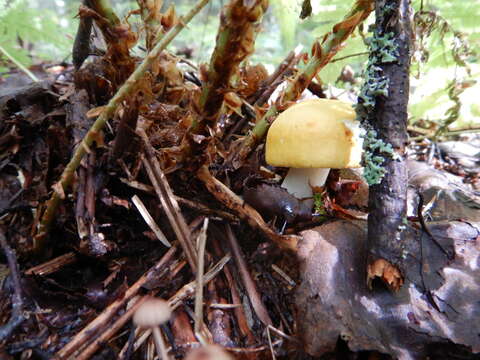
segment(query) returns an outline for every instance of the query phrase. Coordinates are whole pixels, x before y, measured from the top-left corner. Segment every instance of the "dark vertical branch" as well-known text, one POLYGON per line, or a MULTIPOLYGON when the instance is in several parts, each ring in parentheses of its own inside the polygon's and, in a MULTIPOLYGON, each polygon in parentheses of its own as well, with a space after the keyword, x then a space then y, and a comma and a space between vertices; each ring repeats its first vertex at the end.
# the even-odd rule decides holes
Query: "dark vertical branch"
POLYGON ((7 260, 10 271, 10 276, 12 280, 13 293, 11 298, 12 308, 11 315, 8 323, 0 327, 0 343, 9 337, 10 337, 13 331, 25 320, 25 316, 23 314, 23 302, 19 269, 15 254, 8 244, 2 229, 0 229, 0 245, 3 250, 7 260))
MULTIPOLYGON (((402 271, 402 259, 405 253, 405 245, 403 239, 403 233, 406 223, 406 209, 407 175, 405 160, 405 148, 407 141, 407 109, 409 94, 410 43, 411 35, 410 12, 409 0, 376 0, 376 25, 375 36, 385 42, 392 40, 397 53, 395 61, 387 60, 382 56, 377 56, 375 65, 381 69, 381 75, 388 80, 388 96, 377 96, 370 122, 379 139, 393 147, 394 156, 386 156, 377 152, 373 154, 384 156, 383 166, 385 173, 381 182, 370 187, 370 195, 369 202, 370 212, 368 222, 370 259, 368 264, 372 264, 379 259, 384 259, 396 266, 402 271)), ((369 277, 374 277, 369 270, 369 277)))

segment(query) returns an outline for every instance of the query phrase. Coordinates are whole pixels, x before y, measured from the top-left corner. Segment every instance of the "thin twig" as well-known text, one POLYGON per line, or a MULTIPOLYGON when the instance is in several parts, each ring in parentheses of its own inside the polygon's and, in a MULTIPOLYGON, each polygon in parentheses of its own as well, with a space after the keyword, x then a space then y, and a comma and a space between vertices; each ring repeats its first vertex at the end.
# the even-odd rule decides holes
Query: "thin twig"
MULTIPOLYGON (((193 281, 185 285, 172 296, 168 301, 169 304, 172 309, 173 310, 180 306, 184 300, 188 299, 196 293, 197 281, 193 281)), ((227 254, 203 276, 203 285, 205 285, 219 274, 227 263, 231 260, 231 255, 227 254)), ((148 329, 137 333, 136 334, 137 339, 134 344, 134 351, 136 351, 143 343, 147 339, 152 330, 148 329)), ((122 357, 125 352, 123 348, 120 355, 122 357)))
POLYGON ((411 126, 409 126, 407 130, 412 131, 422 134, 417 136, 408 138, 411 141, 416 141, 426 139, 436 139, 454 136, 457 136, 469 133, 480 133, 480 127, 476 126, 470 126, 448 129, 439 136, 435 133, 433 133, 425 129, 420 128, 411 126))
POLYGON ((46 205, 46 209, 38 225, 37 233, 34 239, 34 250, 40 251, 43 250, 45 240, 49 229, 54 219, 56 211, 62 199, 64 193, 72 183, 75 171, 80 164, 81 160, 96 139, 108 120, 112 118, 120 104, 135 91, 137 84, 143 77, 153 63, 157 60, 159 55, 174 38, 199 11, 207 4, 209 0, 199 0, 189 12, 185 16, 180 18, 178 23, 165 34, 143 61, 124 83, 106 106, 104 110, 92 126, 75 151, 70 161, 65 168, 59 181, 59 185, 63 191, 54 190, 46 205))
POLYGON ((271 325, 268 325, 266 330, 267 334, 268 343, 269 345, 270 351, 272 358, 272 360, 276 360, 275 352, 274 351, 271 337, 270 332, 271 325))
POLYGON ((63 267, 74 263, 78 260, 77 256, 74 252, 70 252, 63 255, 57 257, 49 261, 31 268, 24 272, 25 275, 29 275, 44 276, 52 274, 58 271, 63 268, 63 267))
POLYGON ((205 340, 202 333, 203 319, 203 277, 204 273, 205 253, 205 249, 207 237, 208 218, 205 218, 202 228, 198 237, 197 252, 198 253, 197 260, 198 262, 196 278, 195 310, 195 317, 194 332, 200 342, 205 346, 205 340))
MULTIPOLYGON (((230 271, 229 267, 225 267, 224 272, 225 278, 228 284, 228 287, 230 290, 232 302, 241 306, 234 308, 235 318, 236 316, 239 331, 242 338, 245 339, 245 345, 249 346, 255 343, 255 337, 252 332, 249 325, 244 309, 242 305, 242 300, 239 293, 238 289, 239 285, 235 281, 239 279, 234 277, 230 271)), ((216 256, 220 256, 224 253, 221 247, 219 238, 223 240, 224 236, 223 231, 220 233, 218 227, 212 227, 215 232, 216 232, 216 236, 212 236, 212 244, 215 251, 216 256)))
POLYGON ((141 200, 136 194, 132 198, 132 202, 134 203, 144 220, 157 237, 165 246, 170 247, 172 246, 158 225, 150 214, 145 206, 141 200))
MULTIPOLYGON (((239 223, 239 218, 229 212, 217 209, 213 209, 202 203, 198 201, 195 201, 178 196, 174 194, 174 197, 179 204, 188 207, 208 216, 213 220, 220 218, 228 221, 231 223, 239 223)), ((129 180, 125 178, 120 178, 120 181, 135 189, 141 190, 149 194, 156 194, 153 186, 146 184, 133 180, 129 180)))
POLYGON ((137 299, 131 299, 129 309, 116 320, 113 324, 109 326, 97 337, 95 337, 94 341, 89 345, 82 351, 75 356, 75 359, 80 360, 87 360, 101 347, 116 333, 128 322, 135 312, 148 298, 147 296, 142 296, 137 299))
POLYGON ((368 51, 364 52, 361 52, 348 55, 342 57, 336 58, 330 61, 330 63, 332 63, 347 59, 348 58, 359 56, 366 55, 370 54, 369 53, 368 51))
POLYGON ((232 231, 230 225, 225 225, 226 229, 226 233, 228 242, 238 268, 241 278, 246 290, 253 308, 259 319, 267 326, 273 324, 273 323, 269 316, 265 306, 262 301, 258 291, 256 285, 251 276, 247 268, 247 266, 235 236, 232 231))
POLYGON ((13 294, 11 298, 12 308, 11 315, 8 323, 0 327, 0 342, 1 342, 8 338, 12 333, 25 319, 22 311, 23 307, 23 301, 19 270, 17 260, 13 251, 7 242, 4 232, 0 228, 0 244, 6 256, 10 271, 10 276, 12 280, 13 288, 13 294))
POLYGON ((163 172, 157 159, 153 148, 150 143, 146 134, 143 130, 139 130, 138 132, 144 142, 147 157, 143 158, 142 161, 149 178, 159 198, 172 227, 180 243, 193 272, 196 272, 196 251, 192 241, 191 233, 187 224, 182 214, 168 182, 163 172))
POLYGON ((109 323, 112 317, 116 315, 120 309, 124 308, 128 301, 136 295, 142 286, 154 276, 172 259, 176 251, 176 247, 172 247, 167 252, 158 262, 135 282, 125 293, 122 297, 116 300, 105 309, 104 309, 102 313, 72 338, 70 342, 57 352, 56 357, 58 359, 67 359, 78 349, 92 342, 97 335, 101 332, 104 326, 109 323))
POLYGON ((240 218, 246 221, 251 226, 261 231, 269 239, 283 249, 291 251, 296 251, 297 247, 298 237, 293 235, 282 235, 278 234, 267 225, 260 214, 252 207, 243 201, 239 196, 234 193, 224 184, 213 176, 210 172, 207 166, 202 166, 197 173, 198 178, 204 183, 206 187, 215 198, 233 211, 235 211, 240 218))
POLYGON ((39 82, 39 79, 27 68, 12 56, 5 48, 0 45, 0 51, 22 71, 34 82, 39 82))

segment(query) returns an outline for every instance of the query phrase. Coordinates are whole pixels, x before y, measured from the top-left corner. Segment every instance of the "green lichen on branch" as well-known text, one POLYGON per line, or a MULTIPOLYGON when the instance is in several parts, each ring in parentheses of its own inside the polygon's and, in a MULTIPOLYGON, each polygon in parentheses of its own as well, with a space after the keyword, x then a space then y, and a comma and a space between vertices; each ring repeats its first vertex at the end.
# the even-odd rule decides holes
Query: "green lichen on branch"
POLYGON ((374 129, 369 129, 365 132, 364 139, 364 152, 363 156, 364 168, 364 173, 363 175, 369 185, 379 184, 386 173, 386 169, 382 166, 385 160, 386 155, 395 159, 396 155, 391 144, 385 142, 377 137, 377 133, 374 129))
POLYGON ((363 157, 364 171, 364 177, 369 185, 379 184, 384 176, 386 172, 383 166, 386 157, 396 158, 396 154, 391 145, 378 138, 377 133, 369 122, 369 119, 375 107, 378 96, 388 97, 389 80, 388 77, 384 76, 382 68, 378 65, 396 62, 399 55, 398 51, 398 47, 395 42, 393 33, 382 34, 375 30, 372 37, 367 39, 367 43, 370 51, 369 59, 365 73, 365 79, 361 89, 356 107, 357 118, 361 122, 364 129, 363 141, 364 153, 363 157))

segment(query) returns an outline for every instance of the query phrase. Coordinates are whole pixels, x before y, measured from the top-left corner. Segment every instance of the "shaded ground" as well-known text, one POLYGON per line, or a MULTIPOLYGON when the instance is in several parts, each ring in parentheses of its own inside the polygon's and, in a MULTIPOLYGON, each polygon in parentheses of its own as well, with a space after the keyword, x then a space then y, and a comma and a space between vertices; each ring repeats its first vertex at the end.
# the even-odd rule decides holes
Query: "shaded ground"
MULTIPOLYGON (((199 343, 193 332, 194 314, 194 275, 178 242, 182 236, 197 240, 208 217, 206 271, 211 278, 204 290, 204 337, 229 349, 238 358, 271 359, 271 346, 278 358, 309 359, 300 340, 307 344, 307 350, 318 355, 324 351, 333 352, 326 358, 379 359, 379 354, 360 350, 375 350, 398 355, 390 345, 373 346, 372 333, 365 324, 369 316, 362 315, 355 326, 368 334, 365 342, 356 330, 348 334, 323 320, 308 322, 316 316, 328 316, 328 310, 320 309, 305 293, 320 285, 311 279, 304 262, 318 265, 319 255, 302 255, 300 268, 295 255, 279 249, 255 221, 256 210, 241 221, 232 201, 231 208, 219 204, 189 168, 175 166, 175 148, 181 144, 189 112, 184 100, 198 92, 193 71, 181 90, 173 81, 184 81, 183 77, 169 79, 164 95, 171 103, 154 100, 148 109, 140 109, 139 127, 143 128, 155 153, 131 130, 128 120, 139 115, 126 106, 110 125, 111 130, 125 125, 128 131, 122 140, 109 129, 89 153, 76 175, 73 193, 67 194, 58 211, 46 245, 32 253, 40 211, 75 147, 93 121, 84 114, 93 108, 91 94, 103 95, 98 88, 86 92, 74 89, 72 69, 54 67, 44 82, 17 87, 14 76, 2 84, 0 95, 0 229, 19 264, 19 283, 10 275, 5 256, 0 269, 3 290, 0 296, 0 324, 7 324, 11 318, 20 322, 11 331, 1 332, 3 340, 0 346, 2 358, 67 358, 71 356, 82 359, 147 358, 152 354, 151 338, 146 341, 130 322, 133 311, 142 301, 141 295, 149 294, 167 299, 176 310, 169 324, 162 329, 174 355, 180 357, 199 343), (315 344, 323 351, 311 350, 317 334, 330 337, 315 344), (155 167, 155 154, 167 176, 155 167), (357 353, 348 351, 347 341, 357 353), (166 241, 174 245, 169 250, 166 241)), ((220 168, 211 170, 237 194, 244 194, 276 233, 293 234, 323 223, 335 227, 333 219, 342 218, 359 231, 358 237, 365 236, 358 222, 365 218, 367 193, 364 184, 356 174, 332 172, 321 213, 305 217, 302 205, 277 188, 278 177, 284 170, 265 167, 261 146, 238 171, 220 168), (284 209, 296 208, 294 215, 284 209)), ((416 214, 418 206, 417 190, 424 194, 425 218, 436 222, 431 231, 437 236, 469 226, 478 229, 480 203, 477 198, 479 151, 463 154, 458 148, 462 142, 435 144, 422 140, 411 144, 409 156, 422 161, 409 163, 411 191, 410 197, 411 225, 418 233, 423 231, 416 214)), ((479 350, 475 340, 463 341, 457 337, 438 337, 445 349, 442 355, 426 340, 419 338, 422 356, 427 353, 436 358, 470 358, 468 347, 479 350), (445 339, 464 344, 465 348, 448 344, 445 339)), ((222 153, 240 131, 225 121, 228 137, 224 144, 216 144, 215 156, 222 153)), ((356 273, 357 279, 343 278, 347 290, 357 292, 353 284, 362 283, 363 274, 356 273)), ((348 265, 343 264, 336 272, 348 271, 348 265)), ((345 293, 343 299, 355 298, 353 293, 345 293)), ((473 136, 468 143, 475 147, 477 139, 473 136)), ((469 240, 478 242, 478 236, 471 235, 469 240)), ((327 241, 341 241, 338 235, 327 241)), ((104 89, 94 75, 95 84, 104 89)), ((361 252, 356 247, 352 256, 361 252)), ((460 238, 452 234, 452 242, 460 238)))

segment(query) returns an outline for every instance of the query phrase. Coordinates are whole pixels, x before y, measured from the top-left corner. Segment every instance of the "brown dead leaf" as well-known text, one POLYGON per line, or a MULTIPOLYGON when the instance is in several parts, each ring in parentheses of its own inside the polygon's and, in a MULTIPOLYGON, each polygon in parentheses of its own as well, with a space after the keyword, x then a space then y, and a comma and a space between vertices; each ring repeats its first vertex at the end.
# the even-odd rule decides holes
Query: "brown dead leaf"
POLYGON ((387 261, 383 259, 376 259, 374 262, 369 264, 367 268, 367 284, 371 290, 372 286, 372 283, 375 278, 379 278, 389 286, 393 291, 397 291, 400 289, 404 282, 403 276, 397 267, 391 264, 387 261))
POLYGON ((364 15, 364 11, 360 11, 358 12, 357 12, 353 15, 340 23, 336 24, 333 29, 334 34, 340 30, 345 30, 350 29, 356 27, 361 20, 364 15))

